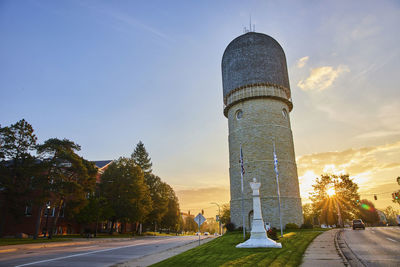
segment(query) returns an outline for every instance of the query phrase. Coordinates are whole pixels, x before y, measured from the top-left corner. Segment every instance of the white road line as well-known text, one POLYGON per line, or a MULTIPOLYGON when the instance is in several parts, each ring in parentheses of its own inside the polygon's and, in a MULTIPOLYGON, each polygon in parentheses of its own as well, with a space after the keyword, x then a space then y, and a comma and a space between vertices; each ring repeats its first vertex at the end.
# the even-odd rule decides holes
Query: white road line
POLYGON ((83 253, 76 254, 67 256, 61 257, 45 260, 33 262, 15 266, 16 267, 18 267, 32 265, 47 262, 63 259, 75 257, 92 254, 100 252, 102 252, 114 250, 124 248, 136 246, 144 244, 147 244, 147 242, 143 242, 145 243, 141 243, 125 246, 119 247, 106 249, 94 251, 83 253))
POLYGON ((385 238, 387 239, 394 242, 398 243, 399 242, 395 240, 390 238, 385 238))

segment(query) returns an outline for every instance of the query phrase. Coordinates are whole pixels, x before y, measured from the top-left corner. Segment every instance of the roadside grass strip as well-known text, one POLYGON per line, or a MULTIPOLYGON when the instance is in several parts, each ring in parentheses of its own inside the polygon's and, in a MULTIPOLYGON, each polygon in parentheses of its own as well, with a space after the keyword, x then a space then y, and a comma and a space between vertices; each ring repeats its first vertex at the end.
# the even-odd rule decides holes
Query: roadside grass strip
POLYGON ((324 231, 318 230, 294 230, 287 233, 276 242, 282 243, 282 249, 272 248, 236 248, 235 246, 243 241, 241 232, 236 232, 228 233, 207 243, 160 262, 151 266, 159 267, 166 266, 300 266, 304 252, 313 239, 324 231))

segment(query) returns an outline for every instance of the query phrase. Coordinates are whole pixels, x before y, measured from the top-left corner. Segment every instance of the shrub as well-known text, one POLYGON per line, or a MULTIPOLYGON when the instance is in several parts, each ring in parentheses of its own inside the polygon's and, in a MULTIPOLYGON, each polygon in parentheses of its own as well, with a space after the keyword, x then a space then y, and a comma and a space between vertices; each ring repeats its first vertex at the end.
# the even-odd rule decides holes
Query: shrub
POLYGON ((305 223, 303 223, 300 228, 303 229, 313 229, 313 225, 311 223, 307 222, 305 223))
POLYGON ((231 232, 235 230, 235 224, 231 222, 230 222, 226 224, 225 225, 225 229, 226 227, 227 231, 231 232))
POLYGON ((285 229, 298 229, 299 227, 297 224, 293 223, 288 223, 287 225, 286 223, 285 229))
POLYGON ((274 240, 278 240, 277 233, 277 229, 274 227, 270 228, 267 232, 268 239, 269 238, 274 240))

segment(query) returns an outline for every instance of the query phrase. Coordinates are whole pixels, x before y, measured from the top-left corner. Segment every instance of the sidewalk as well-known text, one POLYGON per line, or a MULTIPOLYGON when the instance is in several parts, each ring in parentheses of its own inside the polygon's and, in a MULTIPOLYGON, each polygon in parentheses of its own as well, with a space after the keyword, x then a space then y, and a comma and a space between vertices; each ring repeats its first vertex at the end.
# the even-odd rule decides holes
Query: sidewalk
POLYGON ((337 245, 337 235, 341 229, 334 229, 325 232, 318 236, 314 239, 307 249, 304 255, 303 260, 301 267, 313 267, 317 266, 332 267, 347 266, 347 262, 344 261, 337 245))
MULTIPOLYGON (((137 267, 148 266, 164 260, 193 248, 198 246, 199 245, 197 240, 188 244, 173 248, 163 251, 157 254, 153 254, 134 259, 126 262, 115 265, 112 266, 114 267, 137 267)), ((215 239, 214 238, 207 238, 201 239, 201 245, 215 239)))
POLYGON ((0 254, 3 253, 14 252, 20 250, 36 249, 43 248, 62 247, 66 246, 83 245, 88 245, 92 244, 99 243, 114 241, 124 241, 131 240, 131 238, 101 238, 91 239, 79 238, 75 238, 70 241, 50 242, 38 243, 24 244, 14 245, 0 246, 0 254))

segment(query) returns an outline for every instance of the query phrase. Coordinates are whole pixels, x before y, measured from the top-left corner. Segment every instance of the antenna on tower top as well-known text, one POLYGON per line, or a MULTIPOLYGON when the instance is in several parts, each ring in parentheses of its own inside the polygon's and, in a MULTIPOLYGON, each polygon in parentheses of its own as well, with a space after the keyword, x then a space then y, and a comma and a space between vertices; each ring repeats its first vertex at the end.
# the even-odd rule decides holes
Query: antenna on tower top
POLYGON ((252 26, 251 19, 251 15, 250 13, 250 17, 249 26, 250 27, 249 29, 250 33, 252 30, 252 26))
POLYGON ((250 13, 249 24, 249 28, 245 27, 243 27, 243 32, 246 33, 251 32, 255 32, 255 24, 252 24, 251 15, 250 13))

